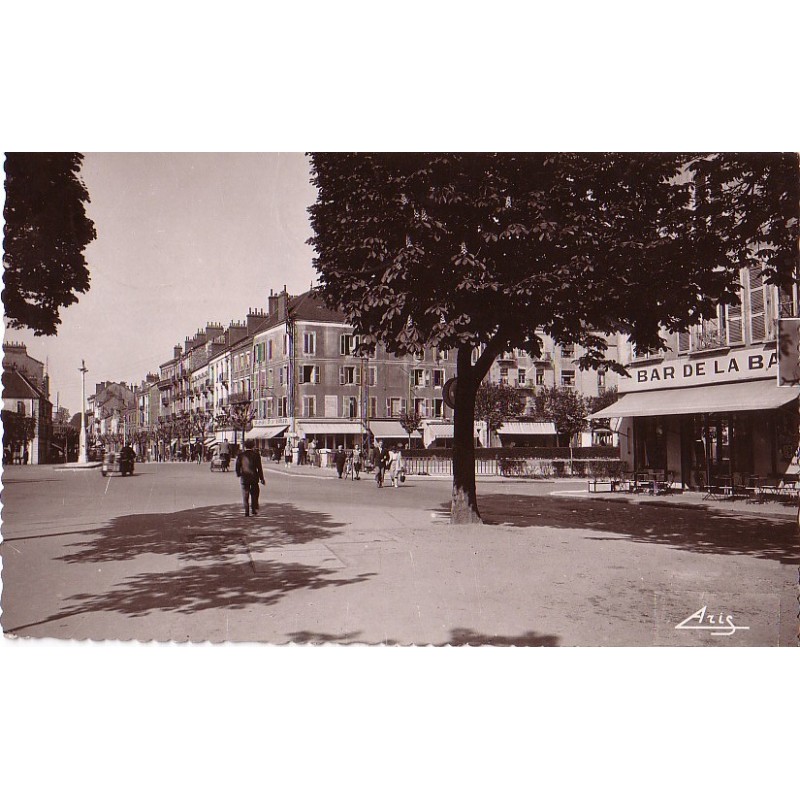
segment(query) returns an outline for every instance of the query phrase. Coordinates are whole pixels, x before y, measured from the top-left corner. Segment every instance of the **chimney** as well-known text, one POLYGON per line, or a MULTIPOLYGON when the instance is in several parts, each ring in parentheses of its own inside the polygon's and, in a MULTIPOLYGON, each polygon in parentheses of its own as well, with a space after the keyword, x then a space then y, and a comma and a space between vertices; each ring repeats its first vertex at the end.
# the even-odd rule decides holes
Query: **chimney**
POLYGON ((276 298, 276 309, 279 320, 285 320, 288 312, 288 295, 286 290, 286 286, 285 284, 283 290, 276 298))
POLYGON ((270 289, 270 294, 268 298, 268 306, 267 310, 270 316, 277 313, 278 303, 278 295, 274 294, 275 293, 270 289))
POLYGON ((175 347, 174 345, 174 354, 173 358, 176 359, 180 358, 182 354, 182 349, 180 345, 176 345, 175 347))
POLYGON ((205 331, 206 339, 207 341, 211 341, 224 333, 224 327, 218 323, 207 323, 205 331))
POLYGON ((261 323, 266 319, 267 315, 263 309, 248 309, 248 312, 246 320, 247 331, 248 335, 253 334, 261 323))

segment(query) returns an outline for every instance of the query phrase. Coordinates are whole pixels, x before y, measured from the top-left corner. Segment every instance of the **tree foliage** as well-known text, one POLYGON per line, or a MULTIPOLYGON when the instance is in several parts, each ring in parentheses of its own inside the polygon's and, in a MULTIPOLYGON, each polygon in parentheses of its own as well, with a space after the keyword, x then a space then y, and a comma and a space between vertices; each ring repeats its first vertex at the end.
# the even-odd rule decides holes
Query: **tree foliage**
POLYGON ((474 477, 473 419, 476 392, 497 355, 516 346, 538 357, 545 333, 558 344, 575 344, 584 348, 578 366, 625 370, 606 356, 608 336, 627 335, 641 353, 662 348, 664 331, 682 330, 715 313, 718 302, 736 302, 739 270, 757 259, 770 281, 786 285, 797 275, 798 195, 798 155, 559 153, 316 154, 311 154, 312 180, 319 194, 310 212, 321 298, 344 313, 368 352, 380 340, 390 353, 403 354, 427 347, 456 350, 457 369, 454 452, 453 522, 465 501, 471 510, 460 518, 472 522, 478 517, 474 477))
POLYGON ((587 411, 591 414, 601 411, 614 403, 618 400, 619 395, 617 387, 609 387, 601 390, 597 396, 586 398, 587 411))
POLYGON ((34 439, 36 428, 36 419, 32 417, 9 410, 3 408, 2 413, 3 435, 3 445, 12 447, 23 446, 34 439))
POLYGON ((5 192, 4 261, 5 287, 2 293, 7 323, 11 328, 31 328, 36 335, 54 335, 61 321, 60 310, 78 301, 77 293, 86 293, 91 283, 83 250, 96 236, 94 224, 86 215, 85 206, 90 200, 88 192, 79 175, 83 157, 80 153, 7 153, 5 163, 5 192))
POLYGON ((586 429, 588 408, 585 398, 571 387, 545 387, 536 394, 534 403, 538 420, 553 422, 559 437, 569 441, 577 434, 586 429))
POLYGON ((412 410, 408 411, 403 411, 399 417, 399 422, 403 429, 410 435, 419 430, 422 422, 423 417, 416 410, 412 410))
POLYGON ((475 418, 486 422, 490 432, 495 434, 505 422, 522 414, 525 406, 525 400, 518 388, 505 384, 483 382, 477 390, 475 408, 475 418))

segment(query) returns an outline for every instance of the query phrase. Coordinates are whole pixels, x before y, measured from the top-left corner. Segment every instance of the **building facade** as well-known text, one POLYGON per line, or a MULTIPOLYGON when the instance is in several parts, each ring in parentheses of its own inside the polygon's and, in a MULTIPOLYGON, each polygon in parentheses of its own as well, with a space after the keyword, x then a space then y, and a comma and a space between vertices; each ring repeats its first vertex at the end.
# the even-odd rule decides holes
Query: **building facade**
POLYGON ((29 355, 25 343, 7 342, 3 348, 3 387, 2 391, 4 434, 4 460, 9 463, 22 463, 33 464, 48 463, 51 459, 50 449, 53 429, 52 406, 49 396, 49 380, 43 363, 29 355))
POLYGON ((657 470, 671 473, 675 482, 686 488, 698 488, 726 481, 739 482, 754 476, 778 476, 797 472, 798 418, 798 387, 778 385, 778 318, 798 315, 797 286, 789 296, 762 282, 760 267, 752 266, 742 271, 739 304, 720 306, 714 319, 708 320, 685 333, 667 335, 667 350, 655 355, 641 356, 626 341, 619 344, 630 377, 619 380, 620 401, 599 413, 620 419, 621 458, 630 471, 657 470))

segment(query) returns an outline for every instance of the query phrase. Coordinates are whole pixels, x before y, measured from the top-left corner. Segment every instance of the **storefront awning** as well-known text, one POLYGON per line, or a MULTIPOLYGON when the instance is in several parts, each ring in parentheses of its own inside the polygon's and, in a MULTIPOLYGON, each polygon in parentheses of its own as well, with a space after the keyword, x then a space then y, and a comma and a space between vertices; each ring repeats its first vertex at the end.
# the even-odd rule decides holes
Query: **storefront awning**
POLYGON ((254 425, 252 429, 248 434, 251 437, 265 439, 273 438, 282 434, 287 430, 288 425, 261 425, 263 426, 254 425))
POLYGON ((500 436, 507 435, 556 435, 557 433, 554 423, 550 422, 506 422, 501 425, 497 432, 500 436))
POLYGON ((591 415, 589 419, 661 416, 752 411, 775 409, 798 398, 800 391, 799 387, 777 387, 773 381, 750 381, 733 384, 698 386, 678 389, 637 392, 626 394, 617 402, 591 415))
MULTIPOLYGON (((376 439, 389 438, 399 438, 408 439, 409 435, 398 421, 389 421, 370 421, 369 426, 370 430, 376 439)), ((411 438, 421 438, 421 434, 418 430, 411 434, 411 438)))
POLYGON ((308 436, 312 434, 316 435, 335 434, 361 434, 365 431, 361 422, 355 422, 304 422, 297 425, 297 430, 299 434, 308 436))

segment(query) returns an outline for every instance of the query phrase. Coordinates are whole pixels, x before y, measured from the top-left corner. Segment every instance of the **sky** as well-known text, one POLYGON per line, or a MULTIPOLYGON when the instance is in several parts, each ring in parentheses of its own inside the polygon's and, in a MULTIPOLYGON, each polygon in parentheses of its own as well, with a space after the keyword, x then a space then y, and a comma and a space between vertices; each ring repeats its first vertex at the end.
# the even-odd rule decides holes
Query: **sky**
POLYGON ((74 305, 61 311, 62 322, 55 337, 37 337, 25 330, 5 330, 5 341, 24 341, 30 355, 47 363, 51 381, 51 399, 75 413, 81 410, 81 359, 85 360, 87 396, 98 382, 109 380, 137 383, 173 356, 173 348, 210 322, 227 323, 245 318, 248 308, 265 308, 270 290, 288 289, 293 295, 307 290, 314 280, 313 251, 305 242, 312 234, 306 209, 315 199, 307 157, 301 153, 239 153, 217 154, 163 153, 86 153, 81 175, 92 198, 86 212, 94 222, 98 237, 85 250, 92 286, 74 305))

